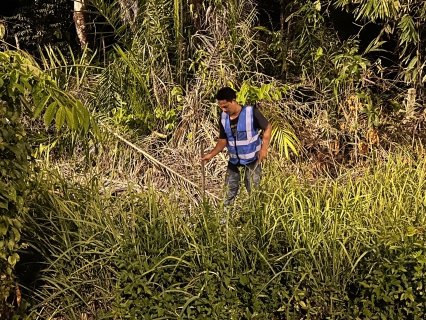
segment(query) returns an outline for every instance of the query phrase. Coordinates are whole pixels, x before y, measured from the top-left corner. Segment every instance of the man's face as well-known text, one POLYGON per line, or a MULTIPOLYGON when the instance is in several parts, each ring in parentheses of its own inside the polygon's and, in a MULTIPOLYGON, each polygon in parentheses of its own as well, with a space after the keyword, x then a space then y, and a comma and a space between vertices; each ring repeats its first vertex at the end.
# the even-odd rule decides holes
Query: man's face
POLYGON ((238 112, 239 108, 239 106, 235 99, 230 102, 226 100, 219 100, 217 101, 219 106, 225 114, 232 115, 237 112, 238 112))

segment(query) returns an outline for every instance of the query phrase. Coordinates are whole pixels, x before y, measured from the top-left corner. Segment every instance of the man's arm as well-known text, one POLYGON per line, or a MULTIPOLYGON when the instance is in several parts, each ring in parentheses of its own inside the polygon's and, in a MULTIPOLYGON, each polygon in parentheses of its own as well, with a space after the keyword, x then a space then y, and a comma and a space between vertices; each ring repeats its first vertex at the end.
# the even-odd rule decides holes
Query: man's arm
POLYGON ((267 157, 267 153, 271 137, 272 127, 260 111, 257 108, 253 108, 254 112, 253 114, 254 118, 254 123, 255 127, 263 130, 263 132, 262 145, 258 155, 258 163, 260 163, 267 157))
POLYGON ((267 157, 267 153, 271 137, 272 128, 271 124, 268 123, 267 127, 266 128, 263 133, 262 145, 258 155, 258 163, 260 163, 267 157))
POLYGON ((216 145, 213 150, 209 153, 200 158, 200 161, 208 161, 210 160, 225 148, 227 141, 226 139, 218 139, 216 145))

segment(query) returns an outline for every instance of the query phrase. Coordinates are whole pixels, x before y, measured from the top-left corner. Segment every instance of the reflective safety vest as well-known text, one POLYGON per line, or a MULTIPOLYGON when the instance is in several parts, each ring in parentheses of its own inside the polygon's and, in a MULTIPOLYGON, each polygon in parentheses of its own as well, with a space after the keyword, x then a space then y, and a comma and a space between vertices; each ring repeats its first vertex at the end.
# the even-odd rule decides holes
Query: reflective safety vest
POLYGON ((253 107, 249 106, 243 106, 239 116, 235 136, 233 135, 230 124, 230 116, 222 111, 221 122, 227 137, 227 148, 230 155, 230 162, 233 164, 247 164, 257 160, 258 154, 261 148, 261 141, 258 129, 254 128, 253 107))

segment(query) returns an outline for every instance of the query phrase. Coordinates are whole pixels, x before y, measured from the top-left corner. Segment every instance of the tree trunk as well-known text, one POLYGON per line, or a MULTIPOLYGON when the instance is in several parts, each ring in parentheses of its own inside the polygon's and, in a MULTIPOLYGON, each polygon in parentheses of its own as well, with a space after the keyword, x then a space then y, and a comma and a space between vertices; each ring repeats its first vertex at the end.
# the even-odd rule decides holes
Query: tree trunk
POLYGON ((87 43, 87 36, 86 19, 86 15, 84 11, 87 7, 87 0, 76 0, 78 1, 74 1, 74 14, 73 16, 76 27, 77 35, 79 39, 82 48, 86 47, 87 43))

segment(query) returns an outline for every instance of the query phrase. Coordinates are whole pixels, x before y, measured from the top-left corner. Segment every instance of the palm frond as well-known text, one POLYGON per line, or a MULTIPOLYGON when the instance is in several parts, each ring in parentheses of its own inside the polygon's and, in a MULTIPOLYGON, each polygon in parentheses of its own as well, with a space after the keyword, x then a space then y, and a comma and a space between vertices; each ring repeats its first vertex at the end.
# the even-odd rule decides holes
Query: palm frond
POLYGON ((273 127, 271 137, 271 145, 276 148, 280 155, 280 156, 284 156, 288 159, 290 159, 290 149, 296 155, 298 155, 298 151, 300 147, 300 142, 290 124, 282 120, 283 119, 274 118, 269 121, 273 127))
MULTIPOLYGON (((176 187, 179 189, 186 186, 188 189, 188 185, 192 190, 190 191, 196 190, 200 191, 201 187, 192 181, 188 179, 181 174, 174 170, 157 159, 149 153, 110 129, 106 126, 104 126, 108 131, 120 140, 128 145, 140 153, 150 162, 154 165, 159 167, 164 170, 170 177, 170 179, 176 183, 176 187)), ((220 200, 217 196, 207 191, 206 190, 206 194, 213 200, 220 200)))

